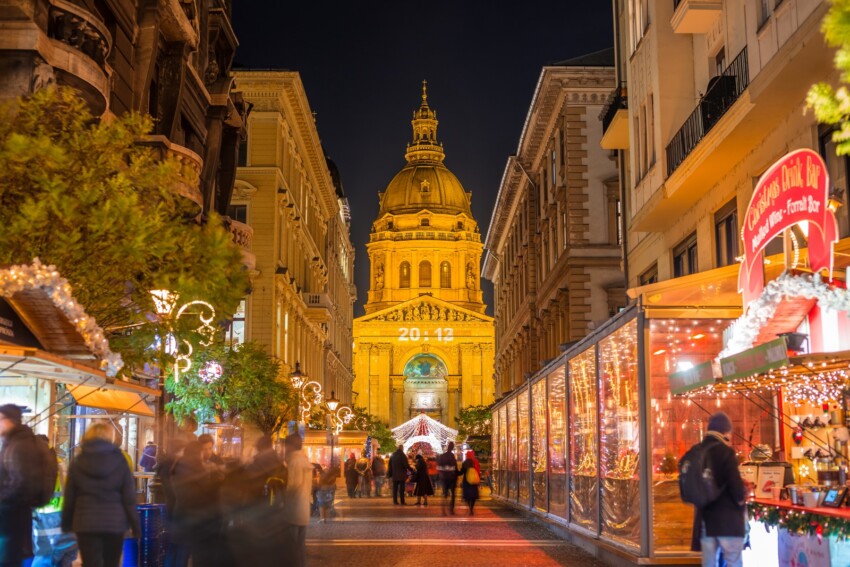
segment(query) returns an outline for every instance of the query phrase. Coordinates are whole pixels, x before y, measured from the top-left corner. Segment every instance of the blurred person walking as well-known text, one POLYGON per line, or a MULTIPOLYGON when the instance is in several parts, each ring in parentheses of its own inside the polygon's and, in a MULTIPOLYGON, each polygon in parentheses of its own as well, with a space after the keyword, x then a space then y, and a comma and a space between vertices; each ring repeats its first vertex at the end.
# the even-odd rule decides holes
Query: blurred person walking
POLYGON ((198 441, 201 445, 202 460, 206 467, 221 469, 224 465, 224 461, 215 451, 215 445, 214 438, 209 434, 203 434, 198 437, 198 441))
POLYGON ((221 474, 209 470, 202 460, 202 448, 200 442, 194 441, 187 444, 181 458, 176 461, 170 473, 175 497, 175 503, 173 515, 174 539, 182 548, 179 556, 174 558, 174 567, 186 567, 191 556, 193 565, 211 567, 222 564, 226 552, 222 540, 222 522, 220 510, 220 489, 222 481, 221 474))
POLYGON ((24 560, 33 556, 32 532, 33 489, 33 475, 38 459, 36 440, 31 429, 22 424, 22 411, 20 407, 10 404, 0 405, 0 438, 2 445, 0 449, 0 567, 19 567, 24 560))
POLYGON ((251 557, 251 565, 274 565, 283 551, 281 527, 283 498, 287 475, 287 471, 282 460, 274 449, 272 438, 264 435, 256 443, 257 452, 251 462, 243 468, 243 483, 245 503, 244 516, 245 523, 242 541, 232 542, 231 547, 235 553, 247 552, 251 557))
POLYGON ((418 506, 422 505, 420 501, 424 499, 424 506, 428 506, 427 497, 433 495, 434 491, 431 482, 427 462, 421 454, 417 454, 415 460, 415 483, 414 494, 417 498, 416 505, 418 506))
POLYGON ((480 465, 479 461, 475 458, 473 450, 469 450, 466 454, 466 458, 461 466, 462 484, 462 494, 464 501, 466 501, 469 508, 469 515, 473 515, 475 503, 479 497, 479 489, 481 474, 480 465))
POLYGON ((141 536, 140 522, 136 506, 135 482, 124 454, 114 443, 114 429, 105 423, 97 422, 87 426, 80 452, 70 466, 66 482, 62 512, 62 531, 76 533, 82 563, 86 567, 118 567, 121 557, 125 532, 130 529, 135 539, 141 536))
POLYGON ((302 450, 303 441, 298 434, 291 434, 285 438, 287 474, 287 481, 284 498, 283 513, 283 519, 287 533, 287 542, 289 546, 289 557, 285 558, 284 564, 293 567, 304 567, 306 563, 306 529, 310 521, 310 504, 312 485, 312 475, 313 467, 306 455, 302 450))
POLYGON ((457 460, 454 454, 455 443, 450 441, 446 448, 446 452, 440 455, 437 460, 439 477, 443 490, 442 509, 442 514, 447 516, 447 500, 450 494, 450 499, 448 503, 448 512, 454 516, 455 513, 456 490, 458 473, 457 460))
POLYGON ((338 476, 336 463, 332 463, 332 465, 326 470, 320 476, 318 489, 316 493, 316 497, 319 509, 320 518, 319 522, 326 522, 332 517, 336 486, 336 480, 338 476))
POLYGON ((402 445, 398 445, 396 451, 390 456, 387 477, 392 479, 393 487, 392 497, 394 505, 405 505, 405 486, 407 473, 413 471, 408 462, 407 456, 404 454, 402 445))
MULTIPOLYGON (((187 442, 184 437, 175 437, 169 443, 167 452, 157 455, 157 460, 154 470, 158 479, 161 492, 161 499, 157 498, 159 502, 164 502, 166 511, 166 520, 168 527, 167 531, 171 534, 177 533, 174 523, 174 511, 176 503, 172 474, 177 462, 183 455, 187 442)), ((179 543, 172 537, 167 549, 165 563, 165 567, 175 567, 185 565, 189 553, 187 548, 179 543)))
POLYGON ((387 470, 386 464, 383 458, 379 455, 375 455, 372 464, 372 472, 374 480, 375 496, 381 498, 383 486, 386 480, 387 470))

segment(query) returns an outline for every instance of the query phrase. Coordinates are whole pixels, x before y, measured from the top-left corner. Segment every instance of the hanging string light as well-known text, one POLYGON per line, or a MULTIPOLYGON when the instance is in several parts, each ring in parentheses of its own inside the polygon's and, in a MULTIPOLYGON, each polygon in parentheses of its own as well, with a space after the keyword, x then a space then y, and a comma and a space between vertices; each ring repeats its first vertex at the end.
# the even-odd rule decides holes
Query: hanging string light
POLYGON ((457 437, 457 430, 450 428, 423 413, 410 420, 392 429, 393 437, 399 445, 403 445, 405 452, 417 442, 426 442, 437 451, 441 451, 449 441, 454 441, 457 437))

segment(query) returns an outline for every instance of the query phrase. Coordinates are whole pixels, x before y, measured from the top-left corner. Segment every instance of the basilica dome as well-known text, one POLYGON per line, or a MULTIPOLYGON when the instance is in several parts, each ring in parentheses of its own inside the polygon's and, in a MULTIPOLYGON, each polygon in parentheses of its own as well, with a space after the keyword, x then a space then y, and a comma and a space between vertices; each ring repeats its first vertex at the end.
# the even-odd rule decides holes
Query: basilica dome
POLYGON ((408 163, 392 180, 381 195, 379 217, 388 214, 408 214, 426 210, 440 214, 456 214, 463 213, 471 217, 470 196, 455 175, 445 167, 443 147, 436 139, 437 121, 436 112, 430 109, 427 100, 427 85, 423 81, 422 103, 419 109, 415 112, 411 123, 413 127, 413 141, 408 146, 405 156, 408 163))

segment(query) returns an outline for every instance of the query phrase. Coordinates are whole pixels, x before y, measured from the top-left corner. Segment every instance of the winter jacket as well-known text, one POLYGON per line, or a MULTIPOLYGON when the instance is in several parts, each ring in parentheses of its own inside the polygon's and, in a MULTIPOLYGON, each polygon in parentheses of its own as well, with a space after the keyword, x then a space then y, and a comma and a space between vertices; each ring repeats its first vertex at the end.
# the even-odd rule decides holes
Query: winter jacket
POLYGON ((406 481, 406 471, 413 471, 408 462, 407 457, 401 449, 397 449, 391 456, 389 461, 388 476, 392 478, 393 481, 406 481))
POLYGON ((427 464, 422 457, 416 459, 416 469, 414 478, 416 485, 414 492, 414 496, 430 496, 434 494, 433 486, 431 482, 427 464))
POLYGON ((355 459, 349 458, 344 465, 344 475, 347 487, 353 487, 357 485, 359 481, 359 474, 356 468, 356 463, 355 459))
POLYGON ((725 487, 719 498, 695 514, 695 521, 692 540, 693 547, 698 548, 701 524, 705 525, 706 535, 710 537, 745 537, 745 489, 734 450, 712 434, 707 434, 701 443, 708 445, 708 459, 718 486, 725 487))
POLYGON ((310 511, 312 492, 312 485, 313 467, 303 450, 288 452, 286 457, 287 471, 287 485, 285 491, 283 511, 283 519, 288 524, 298 526, 308 526, 310 521, 310 511))
POLYGON ((26 496, 33 493, 31 472, 38 455, 35 446, 35 438, 30 428, 20 425, 10 431, 7 435, 0 450, 0 564, 9 563, 15 564, 32 555, 32 509, 26 496))
POLYGON ((250 500, 264 499, 264 492, 267 481, 272 478, 279 478, 285 482, 287 472, 282 461, 276 452, 272 448, 264 451, 257 453, 251 462, 245 468, 244 473, 250 500))
POLYGON ((386 464, 383 458, 379 456, 374 456, 372 463, 372 472, 375 478, 380 478, 385 477, 387 472, 386 468, 386 464))
POLYGON ((467 482, 466 474, 469 469, 474 468, 479 475, 480 480, 480 464, 474 456, 468 457, 462 464, 460 473, 462 478, 461 486, 462 490, 462 496, 465 501, 476 501, 479 497, 479 485, 472 485, 467 482))
POLYGON ((442 482, 450 482, 448 483, 456 482, 458 473, 457 460, 455 456, 452 452, 447 452, 437 456, 437 464, 440 478, 442 482))
POLYGON ((123 533, 130 529, 135 537, 140 537, 141 532, 136 500, 136 492, 134 479, 121 450, 110 442, 102 439, 94 439, 83 443, 80 454, 73 460, 67 476, 62 513, 62 530, 66 532, 85 533, 123 533))

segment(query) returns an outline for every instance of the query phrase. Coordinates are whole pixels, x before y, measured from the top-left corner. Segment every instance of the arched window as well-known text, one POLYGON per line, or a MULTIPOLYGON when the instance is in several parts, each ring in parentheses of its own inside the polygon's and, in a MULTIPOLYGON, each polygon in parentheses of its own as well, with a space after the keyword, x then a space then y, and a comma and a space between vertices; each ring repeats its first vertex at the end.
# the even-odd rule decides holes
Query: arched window
POLYGON ((409 263, 405 261, 401 263, 399 270, 399 288, 410 288, 410 267, 409 263))
POLYGON ((431 287, 431 266, 430 262, 426 261, 422 261, 419 265, 419 287, 431 287))
POLYGON ((440 272, 440 288, 451 288, 451 266, 449 262, 445 261, 441 263, 440 272))

